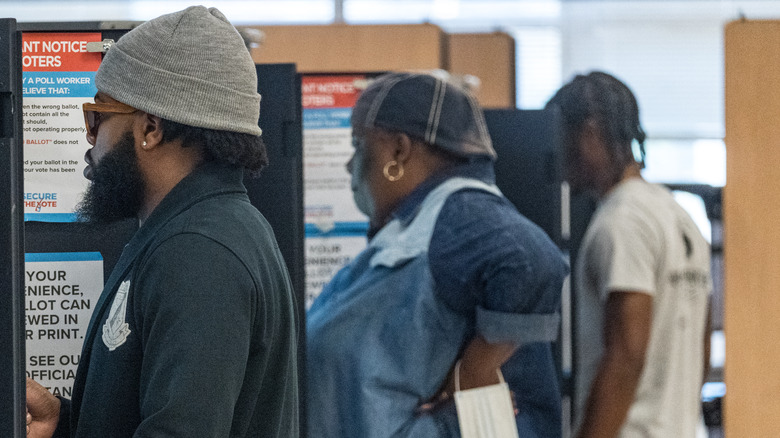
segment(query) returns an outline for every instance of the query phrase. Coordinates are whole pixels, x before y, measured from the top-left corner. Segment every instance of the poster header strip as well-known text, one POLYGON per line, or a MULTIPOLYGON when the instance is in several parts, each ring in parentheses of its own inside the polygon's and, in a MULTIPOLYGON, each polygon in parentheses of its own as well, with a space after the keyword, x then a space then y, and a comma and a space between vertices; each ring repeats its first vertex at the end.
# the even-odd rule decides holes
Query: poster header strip
POLYGON ((352 108, 342 109, 303 109, 303 125, 304 129, 320 129, 343 128, 351 128, 350 120, 352 112, 352 108))
POLYGON ((369 226, 368 222, 340 222, 335 224, 333 228, 327 231, 323 231, 321 228, 314 224, 310 223, 305 224, 305 237, 337 237, 360 236, 366 236, 369 226))
POLYGON ((94 82, 96 72, 25 72, 23 80, 23 97, 80 97, 92 99, 97 92, 94 82))
POLYGON ((103 259, 100 252, 68 252, 64 253, 25 253, 25 262, 43 262, 66 261, 102 261, 103 259))
POLYGON ((76 213, 24 213, 24 221, 56 222, 73 222, 77 221, 77 217, 76 213))

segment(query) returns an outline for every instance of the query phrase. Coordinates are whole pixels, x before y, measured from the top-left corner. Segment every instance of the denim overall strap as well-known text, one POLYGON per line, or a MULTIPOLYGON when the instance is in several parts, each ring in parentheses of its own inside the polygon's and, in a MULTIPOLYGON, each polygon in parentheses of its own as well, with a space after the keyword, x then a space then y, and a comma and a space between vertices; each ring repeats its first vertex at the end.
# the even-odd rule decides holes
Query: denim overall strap
POLYGON ((501 196, 500 190, 494 185, 490 185, 475 179, 456 177, 448 180, 438 186, 428 194, 421 205, 417 214, 408 226, 404 226, 400 220, 396 219, 387 224, 372 240, 370 247, 380 248, 371 259, 371 267, 381 266, 392 267, 411 259, 427 251, 439 213, 447 199, 452 194, 463 189, 477 189, 501 196))

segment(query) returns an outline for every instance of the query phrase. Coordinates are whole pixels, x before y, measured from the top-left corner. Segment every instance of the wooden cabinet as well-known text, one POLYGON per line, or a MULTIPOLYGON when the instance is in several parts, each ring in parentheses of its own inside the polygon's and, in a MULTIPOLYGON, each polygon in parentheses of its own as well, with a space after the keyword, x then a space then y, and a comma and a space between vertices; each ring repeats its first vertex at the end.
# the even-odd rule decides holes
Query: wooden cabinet
POLYGON ((501 32, 494 33, 457 33, 448 35, 449 49, 448 57, 449 61, 449 69, 452 73, 473 75, 480 79, 481 84, 476 96, 484 107, 507 108, 512 108, 516 106, 515 69, 515 43, 511 35, 501 32))
POLYGON ((455 74, 470 74, 479 78, 481 85, 476 97, 484 107, 506 108, 515 106, 515 47, 513 38, 509 34, 499 32, 491 33, 448 34, 437 26, 429 24, 391 25, 356 25, 335 24, 327 25, 253 26, 266 34, 263 43, 251 52, 256 63, 295 63, 299 72, 306 73, 380 72, 394 70, 422 70, 443 69, 455 74))
POLYGON ((724 228, 725 304, 724 320, 726 345, 725 379, 727 390, 725 401, 725 435, 731 437, 762 437, 777 436, 780 431, 780 317, 780 203, 777 196, 780 191, 780 21, 741 21, 730 22, 725 29, 725 103, 727 166, 727 180, 723 198, 724 228))

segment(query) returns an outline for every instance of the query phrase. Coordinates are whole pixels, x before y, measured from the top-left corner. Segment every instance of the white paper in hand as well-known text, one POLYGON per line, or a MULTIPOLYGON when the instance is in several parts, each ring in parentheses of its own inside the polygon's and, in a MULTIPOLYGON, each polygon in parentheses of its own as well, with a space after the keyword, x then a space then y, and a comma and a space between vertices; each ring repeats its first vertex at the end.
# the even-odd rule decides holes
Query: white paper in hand
POLYGON ((460 429, 462 438, 518 438, 518 434, 513 405, 508 386, 505 382, 499 370, 498 374, 502 383, 494 385, 459 391, 459 372, 460 360, 455 367, 455 373, 456 391, 454 396, 460 429))

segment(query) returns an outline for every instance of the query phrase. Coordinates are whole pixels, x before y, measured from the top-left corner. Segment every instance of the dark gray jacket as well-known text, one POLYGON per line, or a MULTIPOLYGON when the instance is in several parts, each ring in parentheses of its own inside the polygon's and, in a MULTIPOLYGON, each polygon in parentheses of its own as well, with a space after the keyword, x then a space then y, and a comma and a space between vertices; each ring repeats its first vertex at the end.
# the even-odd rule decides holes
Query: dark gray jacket
POLYGON ((217 164, 206 164, 181 181, 163 200, 125 248, 97 304, 86 335, 71 402, 64 401, 57 436, 86 437, 298 437, 297 330, 295 305, 289 277, 270 226, 248 199, 240 170, 217 164))

